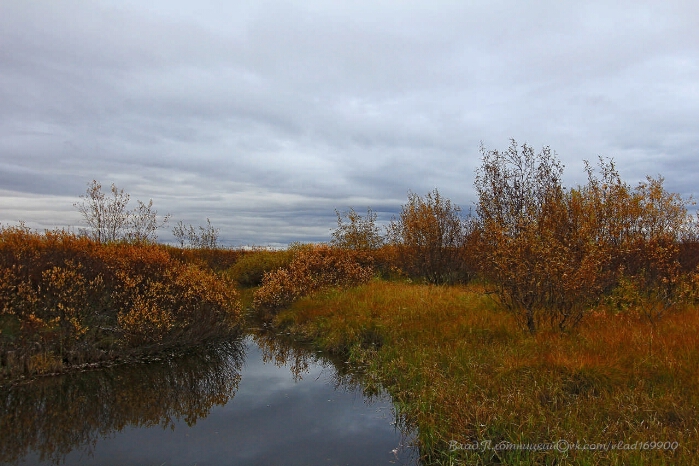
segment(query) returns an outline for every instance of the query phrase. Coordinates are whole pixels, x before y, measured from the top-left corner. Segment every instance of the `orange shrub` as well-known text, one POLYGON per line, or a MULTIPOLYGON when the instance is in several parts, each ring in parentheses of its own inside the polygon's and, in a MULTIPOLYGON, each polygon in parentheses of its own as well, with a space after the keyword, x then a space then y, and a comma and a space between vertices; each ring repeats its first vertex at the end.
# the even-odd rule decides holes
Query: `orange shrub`
POLYGON ((169 334, 174 325, 174 317, 172 311, 159 306, 154 296, 145 297, 137 295, 129 309, 118 314, 117 318, 120 328, 124 331, 126 341, 131 345, 149 344, 162 342, 165 337, 169 334))
POLYGON ((300 297, 328 287, 345 287, 367 282, 372 278, 374 273, 371 256, 361 251, 335 248, 325 245, 312 245, 302 247, 288 266, 265 274, 262 285, 254 294, 254 306, 261 309, 276 310, 288 305, 300 297))
POLYGON ((9 361, 21 364, 39 353, 70 363, 98 359, 115 350, 143 350, 154 343, 160 346, 190 344, 234 329, 240 320, 241 306, 234 288, 226 281, 207 269, 175 259, 166 248, 155 244, 100 243, 62 231, 34 233, 21 226, 0 228, 0 359, 4 372, 12 372, 9 361))
POLYGON ((633 295, 636 303, 648 309, 658 307, 653 316, 675 304, 686 294, 687 277, 681 275, 682 265, 679 260, 681 234, 687 223, 685 203, 680 196, 665 191, 662 178, 649 178, 634 189, 621 180, 613 162, 600 160, 598 174, 587 164, 588 183, 576 189, 565 190, 561 182, 563 167, 547 146, 538 155, 526 144, 520 148, 513 142, 505 152, 483 150, 483 163, 477 174, 475 185, 479 195, 477 259, 484 277, 496 286, 501 301, 533 334, 543 321, 548 321, 562 329, 576 325, 588 309, 621 285, 626 298, 633 295))

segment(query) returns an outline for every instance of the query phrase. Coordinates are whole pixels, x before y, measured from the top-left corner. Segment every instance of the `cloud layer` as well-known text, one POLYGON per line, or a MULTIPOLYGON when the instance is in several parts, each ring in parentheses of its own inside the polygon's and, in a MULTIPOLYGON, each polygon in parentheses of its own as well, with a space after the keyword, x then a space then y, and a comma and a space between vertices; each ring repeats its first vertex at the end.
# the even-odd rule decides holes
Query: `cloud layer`
POLYGON ((543 2, 361 1, 346 5, 316 1, 185 2, 95 1, 7 0, 0 5, 0 223, 26 220, 32 227, 79 226, 82 222, 73 204, 92 179, 121 187, 135 199, 152 200, 158 211, 197 225, 210 218, 226 244, 285 244, 292 241, 326 241, 335 223, 334 209, 373 207, 385 221, 404 204, 408 190, 421 194, 435 188, 466 209, 474 203, 473 174, 480 162, 479 145, 504 150, 511 137, 538 147, 550 145, 566 165, 566 181, 572 184, 583 182, 582 159, 595 160, 598 155, 614 157, 624 179, 634 184, 646 175, 665 175, 667 189, 686 195, 696 194, 699 138, 699 7, 695 2, 543 2))

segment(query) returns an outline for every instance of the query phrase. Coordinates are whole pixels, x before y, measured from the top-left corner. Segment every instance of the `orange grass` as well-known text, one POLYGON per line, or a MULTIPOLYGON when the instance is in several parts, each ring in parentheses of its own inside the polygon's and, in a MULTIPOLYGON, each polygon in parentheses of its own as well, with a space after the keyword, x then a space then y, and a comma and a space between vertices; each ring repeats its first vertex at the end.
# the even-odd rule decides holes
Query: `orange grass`
POLYGON ((310 340, 326 350, 345 355, 353 363, 367 366, 367 384, 377 383, 389 391, 406 419, 418 427, 422 459, 428 464, 692 464, 699 447, 697 407, 699 403, 699 313, 693 307, 673 312, 651 324, 642 312, 613 313, 602 308, 590 313, 580 326, 570 333, 543 330, 532 337, 518 327, 512 315, 500 310, 496 302, 477 285, 446 287, 376 281, 345 291, 332 290, 301 299, 276 316, 276 324, 310 340), (677 442, 674 450, 653 449, 611 450, 526 451, 494 448, 500 446, 551 443, 561 440, 580 445, 591 444, 643 446, 643 442, 677 442), (459 449, 450 452, 450 443, 457 447, 486 441, 475 451, 459 449))

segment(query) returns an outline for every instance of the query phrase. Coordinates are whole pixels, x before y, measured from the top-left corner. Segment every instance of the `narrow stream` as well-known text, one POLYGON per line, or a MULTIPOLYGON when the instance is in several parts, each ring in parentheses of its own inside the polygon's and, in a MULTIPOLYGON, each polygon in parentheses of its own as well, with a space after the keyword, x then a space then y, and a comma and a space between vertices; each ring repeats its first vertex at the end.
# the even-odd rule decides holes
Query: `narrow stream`
POLYGON ((37 379, 30 383, 0 390, 0 464, 131 465, 173 466, 178 465, 418 465, 417 450, 411 446, 412 435, 400 429, 390 397, 384 394, 370 396, 364 393, 360 377, 340 363, 333 363, 318 353, 288 344, 277 338, 258 334, 234 342, 208 347, 194 354, 154 362, 37 379))

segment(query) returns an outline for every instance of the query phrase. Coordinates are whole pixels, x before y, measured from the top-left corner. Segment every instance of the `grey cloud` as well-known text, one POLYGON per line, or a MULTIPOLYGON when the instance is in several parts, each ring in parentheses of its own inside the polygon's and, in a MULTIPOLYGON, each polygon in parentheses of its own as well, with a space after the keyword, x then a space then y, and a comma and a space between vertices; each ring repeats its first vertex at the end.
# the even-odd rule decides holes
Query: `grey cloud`
POLYGON ((666 177, 666 186, 685 195, 695 193, 697 135, 699 32, 694 24, 699 8, 691 2, 589 2, 585 3, 486 1, 480 2, 364 1, 341 4, 322 2, 202 2, 120 0, 51 2, 10 0, 0 5, 0 204, 0 222, 10 222, 26 206, 26 220, 34 224, 77 222, 55 204, 82 193, 93 177, 106 185, 114 182, 140 200, 154 199, 155 208, 191 223, 203 223, 208 216, 234 244, 281 244, 296 240, 324 240, 335 223, 334 209, 377 207, 388 214, 398 211, 409 189, 421 195, 436 187, 466 210, 474 203, 473 172, 480 161, 479 141, 489 148, 506 148, 511 137, 536 147, 551 145, 566 165, 566 179, 571 184, 583 182, 582 159, 595 160, 598 155, 614 157, 624 177, 633 182, 660 173, 666 177), (35 208, 42 198, 50 208, 35 208))

